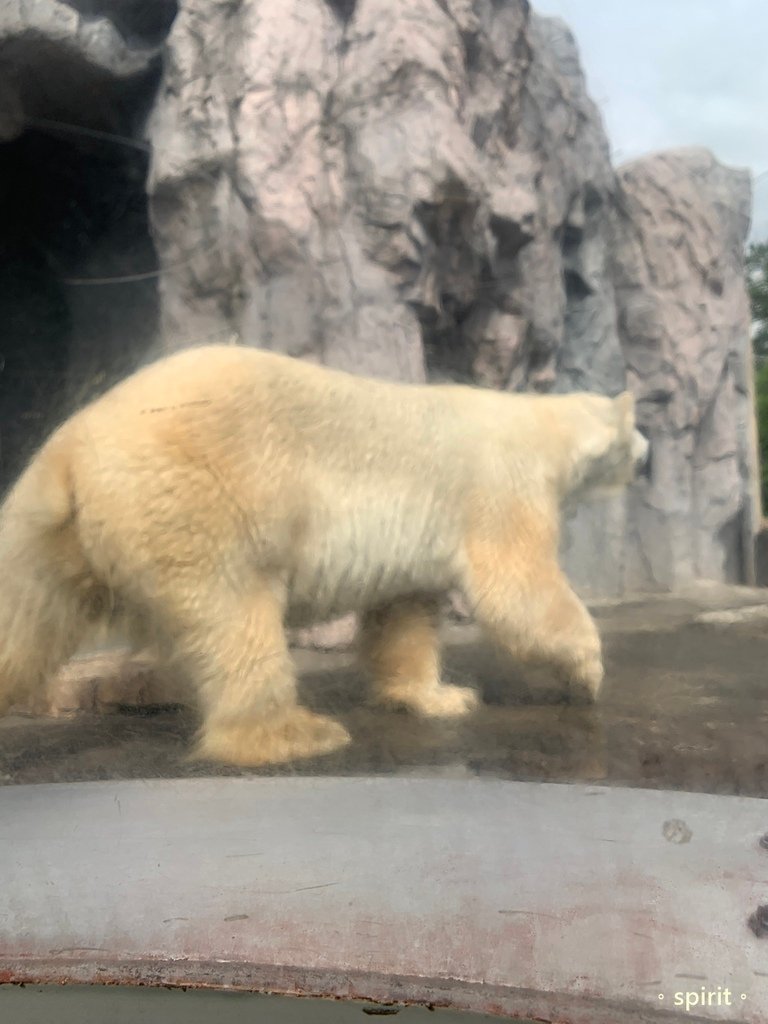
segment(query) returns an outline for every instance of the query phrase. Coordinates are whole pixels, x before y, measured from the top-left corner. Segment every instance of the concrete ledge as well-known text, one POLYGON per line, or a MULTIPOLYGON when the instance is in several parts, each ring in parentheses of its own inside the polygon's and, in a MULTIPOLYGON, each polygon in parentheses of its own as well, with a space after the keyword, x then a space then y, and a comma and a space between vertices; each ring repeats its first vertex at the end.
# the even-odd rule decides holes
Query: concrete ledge
POLYGON ((0 982, 194 986, 420 1005, 573 1024, 608 1024, 669 1019, 763 1023, 768 1015, 767 939, 755 935, 747 922, 766 897, 768 854, 758 843, 768 824, 767 804, 760 800, 677 793, 473 780, 256 778, 22 786, 0 789, 0 982), (676 1006, 677 995, 688 999, 688 1014, 676 1006))

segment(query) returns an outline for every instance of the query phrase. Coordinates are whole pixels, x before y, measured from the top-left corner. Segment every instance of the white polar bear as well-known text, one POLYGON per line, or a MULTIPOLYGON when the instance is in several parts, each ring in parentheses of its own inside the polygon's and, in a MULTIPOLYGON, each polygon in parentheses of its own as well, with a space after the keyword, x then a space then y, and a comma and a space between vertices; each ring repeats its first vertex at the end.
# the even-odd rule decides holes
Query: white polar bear
POLYGON ((482 626, 511 655, 548 662, 572 689, 594 699, 603 675, 598 629, 557 566, 559 508, 565 497, 627 485, 649 447, 634 425, 634 403, 628 392, 615 399, 590 394, 520 395, 456 385, 411 385, 365 379, 252 348, 208 345, 182 351, 140 370, 65 422, 34 457, 0 511, 0 712, 21 696, 33 694, 78 646, 90 624, 104 619, 127 626, 138 645, 151 636, 179 663, 196 692, 203 718, 196 754, 248 766, 315 755, 339 748, 350 740, 341 723, 300 707, 284 629, 356 611, 361 615, 361 649, 372 675, 374 699, 428 716, 464 715, 477 702, 473 690, 441 683, 437 631, 437 601, 452 588, 462 588, 482 626))

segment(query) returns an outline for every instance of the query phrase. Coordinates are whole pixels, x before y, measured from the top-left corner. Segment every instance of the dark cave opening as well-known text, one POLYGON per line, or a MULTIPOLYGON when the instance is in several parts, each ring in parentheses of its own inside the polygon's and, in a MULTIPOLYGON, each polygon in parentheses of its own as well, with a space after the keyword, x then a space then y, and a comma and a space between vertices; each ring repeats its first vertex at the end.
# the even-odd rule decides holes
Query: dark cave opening
POLYGON ((178 13, 178 0, 108 0, 65 0, 68 5, 74 8, 86 18, 108 18, 126 42, 140 47, 155 46, 161 43, 167 36, 178 13))
MULTIPOLYGON (((89 66, 65 60, 58 66, 66 71, 60 89, 49 73, 43 95, 37 83, 20 92, 25 100, 25 130, 0 146, 0 207, 3 224, 0 241, 0 494, 4 493, 41 442, 67 414, 135 368, 155 344, 158 320, 157 259, 150 233, 146 189, 149 149, 137 139, 158 80, 159 68, 117 82, 89 66)), ((17 54, 17 67, 34 80, 33 61, 22 48, 17 54)))

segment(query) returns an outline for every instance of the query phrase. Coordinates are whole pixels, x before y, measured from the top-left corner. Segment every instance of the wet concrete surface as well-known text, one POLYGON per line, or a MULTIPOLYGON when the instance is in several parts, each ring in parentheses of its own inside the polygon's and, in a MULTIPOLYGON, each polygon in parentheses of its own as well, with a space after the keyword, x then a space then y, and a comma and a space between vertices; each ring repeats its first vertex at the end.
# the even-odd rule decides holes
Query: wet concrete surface
POLYGON ((567 705, 546 672, 508 664, 485 643, 471 624, 445 627, 444 674, 448 681, 476 684, 486 703, 476 714, 460 723, 430 723, 365 707, 365 682, 349 652, 296 651, 303 700, 308 706, 339 716, 354 737, 350 748, 320 759, 250 771, 187 760, 196 720, 190 709, 165 709, 63 719, 10 717, 0 720, 0 784, 131 778, 172 778, 213 775, 346 775, 383 774, 453 777, 480 775, 520 780, 573 781, 768 797, 768 592, 712 586, 688 596, 644 598, 593 609, 604 637, 606 681, 600 702, 594 708, 567 705), (724 621, 700 622, 700 615, 724 610, 724 621))

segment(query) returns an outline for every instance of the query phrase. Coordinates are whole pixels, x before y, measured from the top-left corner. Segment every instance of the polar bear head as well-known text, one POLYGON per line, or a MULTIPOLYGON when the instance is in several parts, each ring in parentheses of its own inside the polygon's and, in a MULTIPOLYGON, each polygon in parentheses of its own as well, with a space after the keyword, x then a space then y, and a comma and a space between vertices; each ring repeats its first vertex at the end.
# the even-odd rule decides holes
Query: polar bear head
POLYGON ((599 395, 583 393, 562 396, 564 403, 562 424, 565 431, 569 450, 564 490, 571 498, 603 498, 614 494, 632 482, 639 473, 648 468, 650 453, 649 442, 636 427, 634 396, 629 392, 624 392, 614 399, 599 395))

